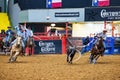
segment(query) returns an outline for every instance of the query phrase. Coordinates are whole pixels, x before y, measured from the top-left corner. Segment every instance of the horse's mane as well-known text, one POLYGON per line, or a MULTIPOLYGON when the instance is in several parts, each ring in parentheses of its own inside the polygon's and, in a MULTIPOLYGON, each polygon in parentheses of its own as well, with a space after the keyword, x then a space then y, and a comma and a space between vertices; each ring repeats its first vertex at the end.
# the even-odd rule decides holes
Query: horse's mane
POLYGON ((98 41, 99 41, 98 47, 103 48, 104 47, 103 42, 103 38, 101 37, 100 36, 98 41))
POLYGON ((16 38, 16 42, 12 45, 16 47, 17 47, 18 43, 21 43, 19 44, 21 48, 22 46, 22 37, 18 36, 16 38))

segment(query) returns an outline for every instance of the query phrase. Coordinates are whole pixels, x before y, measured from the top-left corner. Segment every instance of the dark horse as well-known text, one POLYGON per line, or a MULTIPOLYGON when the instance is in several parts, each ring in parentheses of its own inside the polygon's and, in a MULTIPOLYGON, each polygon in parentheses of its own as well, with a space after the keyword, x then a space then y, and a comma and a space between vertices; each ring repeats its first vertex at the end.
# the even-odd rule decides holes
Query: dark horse
POLYGON ((33 55, 34 53, 34 47, 35 45, 33 37, 29 37, 26 44, 26 55, 33 55))
POLYGON ((97 60, 100 56, 103 56, 105 49, 103 43, 103 38, 102 37, 98 37, 97 43, 95 44, 91 50, 90 59, 90 63, 94 63, 95 64, 97 60))

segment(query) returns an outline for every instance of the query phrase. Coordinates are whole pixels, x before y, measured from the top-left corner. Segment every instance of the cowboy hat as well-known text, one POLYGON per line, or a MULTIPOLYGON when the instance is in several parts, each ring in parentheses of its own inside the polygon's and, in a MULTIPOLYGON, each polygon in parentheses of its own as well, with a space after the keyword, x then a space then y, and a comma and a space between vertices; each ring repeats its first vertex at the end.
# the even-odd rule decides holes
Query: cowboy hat
POLYGON ((9 28, 13 28, 10 26, 6 27, 9 28))

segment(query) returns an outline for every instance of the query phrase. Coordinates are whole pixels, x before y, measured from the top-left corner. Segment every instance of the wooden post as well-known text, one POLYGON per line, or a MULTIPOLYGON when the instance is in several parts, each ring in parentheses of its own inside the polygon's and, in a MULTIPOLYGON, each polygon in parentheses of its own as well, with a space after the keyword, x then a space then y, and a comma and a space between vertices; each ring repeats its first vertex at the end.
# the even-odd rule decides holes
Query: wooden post
POLYGON ((104 29, 106 29, 106 21, 104 21, 104 29))
POLYGON ((114 37, 114 29, 115 29, 113 21, 112 22, 112 37, 114 37))

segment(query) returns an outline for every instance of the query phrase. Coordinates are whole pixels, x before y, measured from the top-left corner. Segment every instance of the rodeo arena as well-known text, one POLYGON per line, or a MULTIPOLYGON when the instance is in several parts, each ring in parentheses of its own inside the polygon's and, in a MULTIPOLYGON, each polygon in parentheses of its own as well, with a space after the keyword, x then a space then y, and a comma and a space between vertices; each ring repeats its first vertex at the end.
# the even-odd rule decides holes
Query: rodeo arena
POLYGON ((0 80, 120 80, 120 0, 0 0, 0 80))

